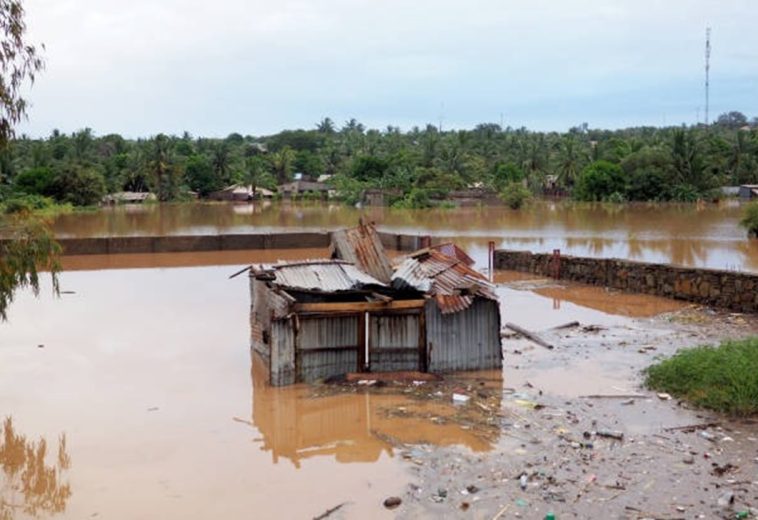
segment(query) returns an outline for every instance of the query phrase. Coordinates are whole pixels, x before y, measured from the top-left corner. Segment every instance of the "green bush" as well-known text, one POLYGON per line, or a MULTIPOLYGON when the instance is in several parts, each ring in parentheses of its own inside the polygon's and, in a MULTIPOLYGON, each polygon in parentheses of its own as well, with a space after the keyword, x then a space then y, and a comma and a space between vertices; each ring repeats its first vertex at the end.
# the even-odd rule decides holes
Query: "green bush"
POLYGON ((666 392, 689 401, 698 406, 739 416, 758 414, 758 337, 744 340, 723 342, 719 347, 704 346, 682 350, 672 357, 648 368, 646 372, 646 384, 653 389, 666 392))
POLYGON ((10 214, 29 213, 41 210, 45 210, 51 208, 54 204, 52 199, 38 195, 19 195, 6 199, 2 205, 3 213, 10 214))
POLYGON ((741 226, 747 229, 748 235, 753 237, 758 238, 758 202, 753 202, 744 207, 743 216, 740 222, 741 226))
POLYGON ((500 194, 500 198, 512 209, 518 209, 520 208, 531 199, 531 192, 520 182, 509 182, 500 194))
POLYGON ((412 188, 404 197, 396 201, 392 205, 393 208, 406 209, 417 209, 428 208, 432 206, 427 191, 417 188, 412 188))
POLYGON ((574 195, 578 200, 587 201, 604 201, 609 199, 615 192, 624 195, 626 192, 626 181, 623 171, 619 165, 603 160, 599 160, 586 167, 580 174, 574 191, 574 195))

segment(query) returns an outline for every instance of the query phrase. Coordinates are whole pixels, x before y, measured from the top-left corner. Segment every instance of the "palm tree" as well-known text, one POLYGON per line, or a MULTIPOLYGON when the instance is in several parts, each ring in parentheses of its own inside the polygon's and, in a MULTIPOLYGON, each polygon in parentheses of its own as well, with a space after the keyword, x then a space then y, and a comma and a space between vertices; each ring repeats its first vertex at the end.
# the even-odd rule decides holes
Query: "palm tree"
POLYGON ((295 155, 293 150, 286 146, 284 148, 270 155, 271 166, 278 184, 283 184, 289 181, 295 155))

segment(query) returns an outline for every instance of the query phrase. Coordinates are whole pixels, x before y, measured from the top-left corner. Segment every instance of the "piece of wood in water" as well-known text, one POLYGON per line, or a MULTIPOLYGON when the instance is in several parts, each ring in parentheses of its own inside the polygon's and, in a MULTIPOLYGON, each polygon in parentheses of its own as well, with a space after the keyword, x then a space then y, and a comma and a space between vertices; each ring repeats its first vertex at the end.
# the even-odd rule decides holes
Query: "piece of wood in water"
POLYGON ((535 343, 548 349, 553 349, 554 346, 538 336, 538 335, 519 326, 509 322, 505 324, 505 327, 519 333, 520 334, 535 343))
POLYGON ((570 328, 579 327, 581 322, 577 321, 572 321, 567 323, 553 327, 552 330, 560 330, 570 328))
POLYGON ((643 394, 606 394, 608 395, 600 394, 594 394, 592 395, 586 395, 580 396, 581 398, 590 399, 612 398, 627 399, 641 399, 649 397, 643 394))
POLYGON ((330 516, 332 514, 337 511, 345 505, 348 503, 344 502, 332 508, 328 509, 323 513, 320 515, 316 516, 313 520, 323 520, 330 516))
POLYGON ((413 381, 439 381, 443 379, 441 375, 415 371, 396 371, 394 372, 359 372, 346 374, 345 379, 347 382, 370 381, 381 381, 385 382, 400 381, 404 382, 413 381))

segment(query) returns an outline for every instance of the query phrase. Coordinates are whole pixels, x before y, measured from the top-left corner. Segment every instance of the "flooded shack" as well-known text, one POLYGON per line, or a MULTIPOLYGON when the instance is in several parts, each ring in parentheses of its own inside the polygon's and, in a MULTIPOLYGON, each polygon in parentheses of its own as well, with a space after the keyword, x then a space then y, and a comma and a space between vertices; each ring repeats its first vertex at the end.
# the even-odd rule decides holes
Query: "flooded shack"
POLYGON ((251 347, 268 368, 269 382, 275 386, 315 381, 352 372, 447 371, 500 368, 502 364, 499 305, 493 289, 484 276, 472 268, 470 258, 452 244, 418 251, 405 258, 393 270, 373 225, 363 225, 332 234, 332 259, 253 266, 250 273, 251 303, 251 347))

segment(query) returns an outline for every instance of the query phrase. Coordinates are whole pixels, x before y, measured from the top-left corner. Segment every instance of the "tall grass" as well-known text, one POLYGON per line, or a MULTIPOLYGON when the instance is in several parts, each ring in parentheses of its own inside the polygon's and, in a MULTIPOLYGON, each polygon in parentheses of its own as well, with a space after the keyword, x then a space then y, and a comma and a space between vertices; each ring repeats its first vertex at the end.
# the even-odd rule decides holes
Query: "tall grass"
POLYGON ((707 346, 681 350, 672 357, 648 368, 646 372, 646 384, 653 389, 666 392, 686 400, 698 406, 737 416, 745 416, 758 414, 758 337, 745 340, 724 342, 717 347, 707 346))

